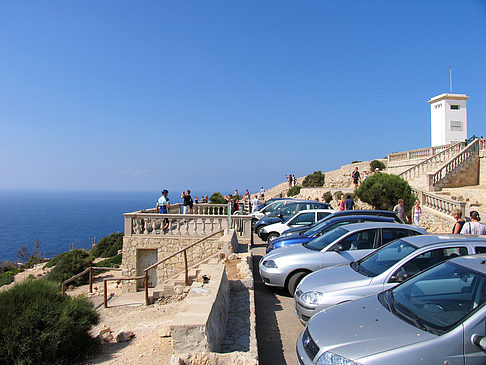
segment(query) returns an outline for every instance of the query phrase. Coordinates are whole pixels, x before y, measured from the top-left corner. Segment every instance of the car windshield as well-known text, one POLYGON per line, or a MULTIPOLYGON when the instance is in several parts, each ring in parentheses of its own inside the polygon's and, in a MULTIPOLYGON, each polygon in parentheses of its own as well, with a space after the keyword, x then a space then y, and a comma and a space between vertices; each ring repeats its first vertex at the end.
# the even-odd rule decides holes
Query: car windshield
POLYGON ((396 287, 380 294, 380 302, 389 310, 398 317, 423 330, 439 335, 443 334, 454 328, 473 312, 483 305, 486 300, 486 276, 461 265, 447 261, 416 276, 396 287))
POLYGON ((350 231, 340 227, 338 227, 310 241, 304 245, 306 248, 317 251, 320 251, 350 231))
POLYGON ((353 263, 352 268, 356 271, 370 277, 376 276, 382 273, 417 249, 418 248, 400 239, 398 239, 379 249, 364 258, 353 263))
POLYGON ((263 212, 268 213, 270 213, 274 211, 281 206, 284 202, 283 201, 281 202, 276 202, 272 204, 269 205, 263 209, 263 212))
POLYGON ((297 206, 297 203, 291 203, 283 205, 282 206, 272 212, 269 216, 270 217, 277 217, 281 215, 283 216, 281 217, 287 218, 295 214, 297 206))

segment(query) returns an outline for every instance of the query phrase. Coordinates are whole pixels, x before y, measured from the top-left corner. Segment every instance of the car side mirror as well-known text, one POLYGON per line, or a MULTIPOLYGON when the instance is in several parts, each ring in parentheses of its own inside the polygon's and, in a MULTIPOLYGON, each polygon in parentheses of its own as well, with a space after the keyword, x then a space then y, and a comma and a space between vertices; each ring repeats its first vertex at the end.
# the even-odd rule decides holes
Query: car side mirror
POLYGON ((338 252, 343 251, 344 251, 344 248, 342 244, 337 244, 336 246, 335 244, 334 251, 338 252))
POLYGON ((404 281, 408 278, 408 274, 402 270, 395 275, 391 276, 390 281, 392 282, 396 282, 400 283, 404 281))
POLYGON ((471 342, 475 345, 479 347, 483 350, 486 351, 486 337, 475 334, 473 334, 471 338, 471 342))
POLYGON ((283 219, 283 214, 281 213, 277 215, 279 216, 278 217, 283 219))

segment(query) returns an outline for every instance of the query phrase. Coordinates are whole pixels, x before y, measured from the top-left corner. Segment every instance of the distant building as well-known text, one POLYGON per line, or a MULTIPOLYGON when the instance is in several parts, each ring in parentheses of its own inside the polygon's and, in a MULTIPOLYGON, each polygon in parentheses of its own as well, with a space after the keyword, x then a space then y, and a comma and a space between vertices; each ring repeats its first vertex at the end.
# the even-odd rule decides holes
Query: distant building
POLYGON ((464 94, 443 93, 430 99, 428 102, 431 106, 431 147, 463 141, 467 138, 467 100, 469 97, 464 94))

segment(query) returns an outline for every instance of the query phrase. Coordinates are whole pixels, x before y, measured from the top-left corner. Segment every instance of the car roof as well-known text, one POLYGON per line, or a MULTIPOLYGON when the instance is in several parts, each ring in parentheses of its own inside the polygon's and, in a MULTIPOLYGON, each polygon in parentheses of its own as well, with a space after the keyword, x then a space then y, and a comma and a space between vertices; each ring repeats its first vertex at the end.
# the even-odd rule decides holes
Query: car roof
POLYGON ((460 243, 472 243, 477 242, 486 243, 486 236, 472 235, 448 234, 429 234, 425 235, 405 237, 401 239, 419 248, 434 244, 443 243, 455 242, 460 243))
POLYGON ((382 221, 391 222, 391 221, 395 222, 393 217, 388 216, 370 215, 362 215, 356 214, 358 215, 344 215, 336 216, 331 218, 326 222, 337 222, 349 219, 367 219, 379 221, 382 220, 382 221))
POLYGON ((420 231, 426 233, 425 229, 421 227, 407 224, 402 224, 394 222, 366 222, 362 223, 355 223, 339 226, 339 228, 343 228, 349 231, 359 231, 364 229, 381 228, 402 228, 411 230, 420 231))
MULTIPOLYGON (((475 254, 477 255, 461 256, 457 257, 449 260, 449 261, 479 272, 485 274, 486 274, 486 254, 475 254)), ((486 236, 481 236, 484 237, 486 236)))
POLYGON ((308 209, 306 210, 302 210, 296 213, 295 215, 303 213, 312 212, 324 212, 328 213, 333 214, 334 210, 330 209, 308 209))

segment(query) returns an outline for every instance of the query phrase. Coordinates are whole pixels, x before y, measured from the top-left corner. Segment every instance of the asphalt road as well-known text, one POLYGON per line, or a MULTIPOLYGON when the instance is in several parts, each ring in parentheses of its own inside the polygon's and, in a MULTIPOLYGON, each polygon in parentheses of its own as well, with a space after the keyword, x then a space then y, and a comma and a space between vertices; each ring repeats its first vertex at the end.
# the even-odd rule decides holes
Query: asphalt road
POLYGON ((258 272, 258 264, 260 260, 265 253, 265 243, 259 239, 257 235, 254 235, 254 244, 252 249, 253 257, 254 290, 255 300, 256 322, 256 333, 258 344, 259 361, 261 365, 297 364, 295 348, 297 337, 304 328, 300 323, 295 314, 293 297, 282 290, 278 290, 267 287, 262 281, 258 272))

